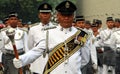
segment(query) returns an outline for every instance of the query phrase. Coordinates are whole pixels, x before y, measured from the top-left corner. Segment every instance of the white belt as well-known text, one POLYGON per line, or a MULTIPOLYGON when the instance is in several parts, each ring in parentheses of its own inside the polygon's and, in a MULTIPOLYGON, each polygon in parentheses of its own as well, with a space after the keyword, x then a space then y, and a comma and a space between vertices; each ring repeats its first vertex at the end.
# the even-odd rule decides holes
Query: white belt
MULTIPOLYGON (((7 50, 6 48, 5 53, 8 54, 15 54, 14 51, 15 50, 7 50)), ((19 49, 18 51, 17 49, 18 54, 23 54, 24 52, 24 50, 23 49, 19 49)))

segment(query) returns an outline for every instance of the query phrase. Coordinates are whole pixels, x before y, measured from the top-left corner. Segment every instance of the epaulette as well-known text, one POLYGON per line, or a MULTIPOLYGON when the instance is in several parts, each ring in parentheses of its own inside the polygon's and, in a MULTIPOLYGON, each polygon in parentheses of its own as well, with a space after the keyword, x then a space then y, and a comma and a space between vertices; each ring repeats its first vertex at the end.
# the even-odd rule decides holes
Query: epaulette
POLYGON ((115 32, 120 31, 120 27, 119 29, 112 31, 115 32))
POLYGON ((23 31, 28 32, 28 28, 18 28, 23 31))
POLYGON ((40 24, 39 23, 38 21, 37 23, 36 23, 29 25, 30 28, 35 26, 40 24))
POLYGON ((2 28, 1 30, 0 28, 0 32, 8 30, 10 28, 2 28))
POLYGON ((56 28, 56 26, 52 25, 54 26, 50 26, 43 28, 41 29, 43 30, 47 30, 56 28))

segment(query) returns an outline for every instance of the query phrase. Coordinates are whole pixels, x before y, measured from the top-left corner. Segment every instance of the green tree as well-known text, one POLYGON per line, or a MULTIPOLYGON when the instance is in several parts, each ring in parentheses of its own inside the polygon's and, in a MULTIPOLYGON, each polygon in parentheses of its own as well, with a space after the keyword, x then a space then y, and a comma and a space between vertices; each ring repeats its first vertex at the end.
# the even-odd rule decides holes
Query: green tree
MULTIPOLYGON (((61 2, 61 1, 65 1, 63 0, 0 0, 0 20, 1 20, 12 11, 15 11, 19 14, 19 18, 23 20, 23 22, 26 22, 31 21, 33 23, 37 22, 38 20, 39 22, 38 15, 38 9, 37 11, 39 4, 40 6, 40 3, 44 1, 47 2, 52 5, 53 9, 53 12, 55 7, 55 6, 61 2)), ((75 2, 75 0, 70 0, 73 2, 75 2)))

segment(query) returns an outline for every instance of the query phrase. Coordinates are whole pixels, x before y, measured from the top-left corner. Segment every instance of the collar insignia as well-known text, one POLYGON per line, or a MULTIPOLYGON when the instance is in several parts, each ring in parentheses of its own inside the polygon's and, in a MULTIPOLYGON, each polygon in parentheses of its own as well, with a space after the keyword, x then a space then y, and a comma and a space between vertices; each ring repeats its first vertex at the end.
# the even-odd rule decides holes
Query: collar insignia
POLYGON ((19 37, 21 34, 22 33, 18 33, 19 37))

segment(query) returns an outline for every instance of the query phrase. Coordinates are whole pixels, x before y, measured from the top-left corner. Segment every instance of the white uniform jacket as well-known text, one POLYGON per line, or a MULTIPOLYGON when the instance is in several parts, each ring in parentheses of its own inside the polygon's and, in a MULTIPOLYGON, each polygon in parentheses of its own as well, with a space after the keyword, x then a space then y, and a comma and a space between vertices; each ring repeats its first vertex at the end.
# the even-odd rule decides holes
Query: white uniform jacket
MULTIPOLYGON (((81 69, 81 60, 84 60, 84 62, 89 62, 90 55, 89 50, 91 50, 87 48, 89 48, 88 46, 90 45, 87 45, 87 42, 83 47, 72 55, 68 60, 69 60, 67 66, 66 64, 66 67, 64 62, 62 63, 51 72, 49 73, 52 74, 81 74, 80 67, 81 69)), ((63 42, 68 38, 73 35, 77 32, 77 29, 73 27, 72 26, 70 31, 70 28, 64 29, 61 30, 61 26, 57 26, 57 28, 49 30, 49 49, 51 50, 57 45, 62 42, 63 42)), ((20 60, 21 60, 23 66, 30 63, 35 61, 36 59, 37 58, 42 55, 42 54, 46 47, 45 46, 45 38, 46 37, 42 36, 40 41, 38 45, 31 50, 25 54, 20 56, 20 60)), ((37 64, 40 66, 42 65, 37 64)))
MULTIPOLYGON (((92 64, 98 65, 97 64, 97 54, 95 46, 93 42, 94 39, 93 32, 91 29, 84 29, 89 35, 88 42, 91 56, 92 64)), ((82 67, 86 65, 88 63, 84 64, 86 63, 82 63, 82 67)))
POLYGON ((113 32, 113 30, 111 29, 106 28, 108 29, 103 30, 100 32, 100 36, 101 40, 99 42, 100 45, 103 46, 109 46, 110 44, 110 37, 113 32))
MULTIPOLYGON (((49 23, 43 26, 42 23, 38 23, 38 25, 31 27, 28 35, 28 45, 29 49, 31 49, 36 46, 43 37, 45 35, 46 37, 46 30, 43 30, 47 27, 50 27, 54 25, 50 22, 49 23)), ((43 58, 43 56, 40 57, 32 63, 31 64, 30 68, 32 72, 38 73, 41 74, 43 73, 43 70, 47 61, 48 57, 49 56, 47 56, 43 58)), ((46 44, 45 43, 45 45, 46 45, 46 44)))
POLYGON ((97 55, 96 48, 94 42, 94 36, 92 32, 90 39, 89 37, 89 43, 91 56, 92 64, 98 65, 97 64, 97 55))
POLYGON ((120 49, 120 29, 114 32, 113 33, 110 38, 111 43, 110 46, 110 47, 114 49, 115 50, 118 46, 120 49))

